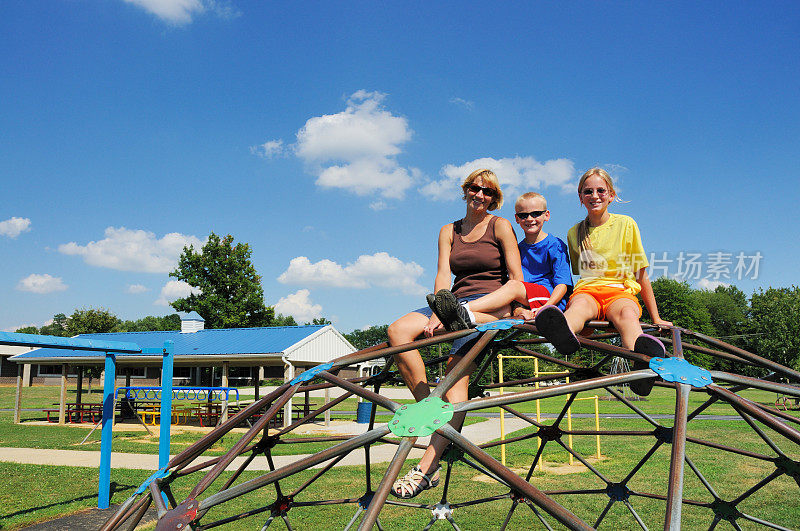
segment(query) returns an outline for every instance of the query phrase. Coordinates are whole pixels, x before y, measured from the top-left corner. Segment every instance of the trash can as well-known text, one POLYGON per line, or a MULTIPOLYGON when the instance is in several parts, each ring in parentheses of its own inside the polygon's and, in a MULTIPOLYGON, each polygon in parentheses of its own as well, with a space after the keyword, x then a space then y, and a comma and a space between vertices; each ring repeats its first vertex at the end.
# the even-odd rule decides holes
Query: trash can
POLYGON ((366 401, 358 403, 357 408, 357 414, 356 423, 369 423, 372 409, 372 407, 375 405, 371 402, 366 401))

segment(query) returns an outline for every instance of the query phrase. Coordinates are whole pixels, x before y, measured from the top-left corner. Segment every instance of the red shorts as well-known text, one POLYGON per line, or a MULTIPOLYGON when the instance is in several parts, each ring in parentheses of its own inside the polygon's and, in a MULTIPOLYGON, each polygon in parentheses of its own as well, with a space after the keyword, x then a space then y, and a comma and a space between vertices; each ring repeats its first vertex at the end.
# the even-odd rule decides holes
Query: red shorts
POLYGON ((534 283, 522 282, 526 290, 526 295, 530 309, 535 309, 544 306, 546 302, 550 298, 551 294, 547 288, 538 284, 534 283))

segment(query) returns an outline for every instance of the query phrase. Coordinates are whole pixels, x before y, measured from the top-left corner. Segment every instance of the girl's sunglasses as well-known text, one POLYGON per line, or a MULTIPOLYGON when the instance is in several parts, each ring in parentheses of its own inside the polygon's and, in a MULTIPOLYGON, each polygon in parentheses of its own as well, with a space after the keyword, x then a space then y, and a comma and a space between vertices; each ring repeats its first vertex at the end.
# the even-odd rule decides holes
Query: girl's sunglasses
POLYGON ((547 210, 542 210, 544 211, 521 212, 519 212, 515 214, 518 219, 523 220, 528 218, 529 217, 533 218, 537 218, 544 214, 547 210))
POLYGON ((604 188, 599 188, 593 189, 589 188, 585 188, 582 190, 582 194, 587 197, 592 195, 595 191, 599 197, 601 197, 605 196, 608 192, 608 190, 604 188))
POLYGON ((470 184, 467 188, 468 191, 474 194, 476 194, 482 191, 485 196, 490 197, 496 197, 497 191, 490 187, 481 187, 475 184, 470 184))

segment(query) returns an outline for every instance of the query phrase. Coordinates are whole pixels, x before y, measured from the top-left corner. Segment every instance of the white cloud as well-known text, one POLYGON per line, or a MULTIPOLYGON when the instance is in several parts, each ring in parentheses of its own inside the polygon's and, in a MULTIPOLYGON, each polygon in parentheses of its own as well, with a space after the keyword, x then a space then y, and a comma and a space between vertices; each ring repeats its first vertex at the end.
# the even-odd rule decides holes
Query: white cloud
POLYGON ((381 106, 386 94, 359 90, 348 99, 346 110, 339 113, 310 118, 297 133, 296 155, 306 162, 310 171, 317 176, 316 184, 323 187, 345 189, 360 195, 377 193, 388 198, 402 198, 407 190, 421 175, 418 169, 401 167, 395 157, 401 153, 401 145, 409 141, 413 133, 405 118, 394 115, 381 106))
POLYGON ((285 155, 285 148, 284 150, 283 140, 279 139, 275 140, 271 140, 256 146, 251 146, 250 150, 252 154, 257 155, 262 158, 269 159, 285 155))
POLYGON ((427 292, 417 281, 424 271, 422 267, 413 262, 405 263, 383 251, 371 255, 361 255, 356 261, 343 267, 335 262, 325 259, 312 264, 306 256, 297 257, 291 260, 288 269, 278 277, 278 281, 285 284, 312 285, 345 288, 365 289, 372 286, 396 289, 408 294, 421 295, 427 292))
POLYGON ((462 196, 460 186, 466 176, 476 169, 485 168, 492 170, 497 176, 505 195, 509 197, 528 191, 537 191, 549 186, 556 186, 565 191, 574 190, 575 164, 569 159, 552 159, 542 163, 532 157, 518 157, 497 159, 489 157, 481 158, 459 165, 445 165, 440 172, 442 179, 430 182, 421 188, 422 193, 432 199, 456 200, 462 196))
POLYGON ((191 294, 200 294, 201 290, 193 287, 184 281, 176 280, 170 280, 161 288, 160 296, 154 303, 154 305, 161 306, 169 306, 170 303, 180 298, 188 297, 191 294))
POLYGON ((379 201, 374 201, 369 204, 369 208, 375 211, 379 211, 388 209, 389 208, 386 202, 381 200, 377 200, 379 201))
POLYGON ((139 284, 131 284, 126 287, 126 292, 130 294, 140 294, 149 291, 149 288, 143 285, 139 284))
POLYGON ((185 246, 192 245, 196 248, 203 246, 203 241, 194 236, 177 233, 166 234, 161 239, 157 239, 154 233, 141 230, 130 230, 123 227, 118 228, 108 227, 105 231, 105 238, 98 241, 92 241, 82 246, 74 242, 60 245, 58 249, 62 254, 83 256, 86 263, 94 266, 126 271, 157 273, 167 273, 176 267, 178 258, 185 246))
POLYGON ((716 280, 711 280, 707 278, 703 278, 696 282, 696 285, 699 289, 712 291, 716 289, 717 287, 722 286, 727 288, 731 284, 716 280))
POLYGON ((18 281, 17 289, 21 291, 34 292, 32 293, 45 294, 65 290, 69 287, 64 284, 61 277, 54 277, 48 274, 32 274, 18 281))
POLYGON ((29 218, 12 217, 10 219, 0 222, 0 235, 6 236, 13 239, 20 235, 21 233, 29 231, 30 229, 31 222, 29 218))
POLYGON ((282 298, 274 305, 275 312, 286 316, 291 315, 298 323, 311 322, 314 318, 322 317, 322 306, 318 304, 314 304, 310 299, 310 292, 306 289, 301 289, 294 293, 282 298))
POLYGON ((474 102, 469 100, 465 100, 465 99, 459 97, 455 97, 450 99, 450 103, 451 103, 463 106, 471 111, 474 107, 474 102))
POLYGON ((192 22, 193 16, 208 12, 212 13, 221 18, 226 19, 234 18, 240 15, 240 11, 226 1, 212 0, 124 0, 128 3, 133 4, 156 16, 165 22, 175 25, 184 25, 192 22))

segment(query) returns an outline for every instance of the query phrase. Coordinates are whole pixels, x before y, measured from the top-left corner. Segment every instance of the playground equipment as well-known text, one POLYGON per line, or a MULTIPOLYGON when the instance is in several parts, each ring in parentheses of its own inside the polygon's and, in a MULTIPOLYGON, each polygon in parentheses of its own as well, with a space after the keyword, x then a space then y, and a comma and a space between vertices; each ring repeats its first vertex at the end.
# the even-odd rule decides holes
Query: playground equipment
MULTIPOLYGON (((539 360, 536 356, 516 355, 509 355, 497 354, 498 366, 498 375, 500 383, 504 381, 504 365, 503 363, 505 359, 534 359, 534 378, 544 375, 557 375, 562 373, 555 371, 539 371, 539 360)), ((599 432, 599 397, 596 395, 587 397, 574 398, 572 402, 586 400, 593 400, 595 404, 594 412, 595 424, 595 431, 599 432)), ((567 416, 568 448, 573 451, 572 418, 571 407, 567 407, 567 416)), ((500 415, 500 437, 501 441, 505 441, 505 411, 501 410, 500 415)), ((535 400, 536 419, 537 423, 541 423, 541 410, 540 399, 535 400)), ((596 449, 595 457, 601 458, 600 439, 599 435, 595 435, 596 449)), ((501 443, 501 464, 506 466, 506 445, 501 443)), ((570 466, 574 463, 573 455, 569 450, 567 453, 570 466)), ((540 457, 538 467, 541 472, 543 467, 544 459, 540 457)), ((534 389, 539 389, 541 382, 538 381, 534 382, 534 389)), ((541 440, 537 438, 537 450, 541 445, 541 440)), ((502 396, 504 393, 504 387, 500 387, 499 391, 502 396)), ((569 383, 569 378, 567 378, 565 383, 569 383)))
MULTIPOLYGON (((470 350, 432 390, 429 399, 405 406, 379 394, 382 384, 399 379, 391 367, 393 354, 462 337, 474 330, 452 332, 400 346, 377 345, 308 370, 251 405, 175 457, 127 499, 101 529, 133 529, 152 504, 158 510, 157 530, 207 529, 246 518, 253 518, 253 527, 261 530, 280 518, 289 526, 293 512, 330 510, 333 505, 349 505, 355 513, 349 521, 326 520, 326 527, 369 529, 381 527, 379 516, 397 506, 426 511, 432 516, 426 530, 442 519, 457 529, 455 509, 478 504, 501 503, 507 512, 499 527, 505 530, 518 506, 531 509, 522 525, 529 528, 557 523, 571 529, 590 529, 600 525, 616 503, 630 512, 631 524, 647 528, 635 505, 654 500, 659 503, 664 529, 680 529, 683 506, 691 506, 695 519, 686 526, 715 526, 724 520, 739 529, 739 522, 785 530, 780 522, 768 522, 746 503, 759 491, 775 485, 777 479, 785 476, 800 486, 798 418, 738 395, 744 389, 756 389, 800 397, 800 387, 773 382, 778 376, 800 383, 800 373, 774 362, 702 334, 676 327, 655 330, 672 349, 669 357, 653 358, 599 341, 616 335, 611 331, 578 338, 583 347, 601 354, 599 361, 590 365, 565 360, 557 354, 541 354, 525 347, 546 341, 526 334, 536 334, 535 326, 519 321, 501 321, 481 326, 470 350), (608 477, 578 453, 570 451, 562 439, 572 431, 561 426, 567 410, 580 391, 607 390, 648 426, 648 430, 581 431, 581 435, 652 438, 652 448, 622 477, 608 477), (537 438, 542 442, 526 474, 521 475, 503 466, 486 451, 500 444, 498 440, 477 447, 447 422, 454 413, 486 410, 498 407, 530 424, 534 432, 505 439, 504 445, 537 438), (483 386, 471 385, 471 400, 450 405, 440 397, 477 362, 474 380, 478 382, 498 351, 509 348, 563 367, 562 379, 570 378, 568 383, 494 396, 483 396, 487 388, 524 385, 553 379, 553 375, 483 386), (417 439, 435 431, 453 443, 445 458, 440 503, 430 504, 388 499, 391 484, 407 466, 405 462, 417 439), (376 426, 374 408, 367 432, 356 436, 290 438, 293 431, 354 394, 394 414, 387 425, 376 426), (769 449, 762 453, 733 446, 737 441, 713 441, 687 435, 687 425, 717 401, 728 405, 769 449), (545 447, 557 444, 589 469, 599 485, 565 491, 541 491, 530 480, 545 447), (724 485, 739 490, 738 496, 723 496, 691 457, 686 443, 719 452, 718 463, 734 466, 744 457, 758 462, 765 476, 754 484, 724 485), (363 485, 349 481, 347 498, 327 499, 314 492, 313 484, 349 454, 364 448, 366 469, 363 485), (617 386, 646 379, 675 393, 674 417, 662 423, 617 391, 617 386), (346 393, 286 427, 271 433, 265 427, 294 394, 336 386, 346 393), (496 481, 501 494, 452 502, 448 498, 452 467, 462 462, 496 481), (631 480, 641 472, 660 447, 670 447, 670 470, 662 472, 666 492, 641 492, 632 487, 631 480), (684 360, 684 351, 696 351, 765 373, 759 378, 703 369, 684 360), (511 406, 552 396, 566 397, 565 404, 556 420, 547 425, 511 406), (325 440, 337 444, 277 467, 274 463, 273 450, 279 444, 294 445, 325 440), (394 456, 374 490, 370 456, 377 442, 398 445, 394 456), (384 357, 388 363, 380 374, 348 380, 336 375, 341 368, 384 357), (212 457, 203 455, 212 445, 251 418, 252 426, 226 455, 212 457), (599 499, 597 513, 577 514, 558 501, 574 496, 591 496, 599 499), (694 500, 684 497, 684 478, 687 473, 699 480, 711 501, 694 500), (648 367, 610 376, 605 372, 616 355, 648 367), (265 457, 270 471, 248 480, 240 477, 250 463, 261 456, 265 457), (229 478, 220 477, 239 455, 248 456, 229 478), (705 397, 701 405, 690 410, 689 393, 705 397), (182 502, 175 498, 176 487, 192 487, 182 502), (289 479, 300 481, 300 486, 287 491, 289 479), (684 343, 685 335, 706 345, 684 343)), ((590 326, 602 328, 606 323, 592 322, 590 326)))

